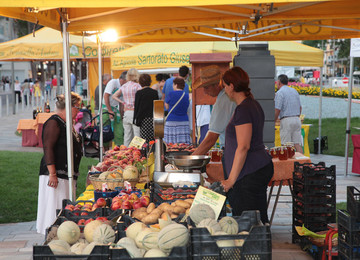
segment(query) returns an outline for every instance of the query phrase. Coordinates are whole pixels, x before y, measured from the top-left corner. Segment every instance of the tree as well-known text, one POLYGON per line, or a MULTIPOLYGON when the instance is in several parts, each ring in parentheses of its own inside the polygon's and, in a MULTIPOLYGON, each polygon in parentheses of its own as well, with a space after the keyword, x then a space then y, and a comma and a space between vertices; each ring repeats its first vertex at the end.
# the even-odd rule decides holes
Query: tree
POLYGON ((310 46, 316 48, 324 49, 325 47, 324 40, 304 40, 306 41, 302 41, 302 44, 310 46))

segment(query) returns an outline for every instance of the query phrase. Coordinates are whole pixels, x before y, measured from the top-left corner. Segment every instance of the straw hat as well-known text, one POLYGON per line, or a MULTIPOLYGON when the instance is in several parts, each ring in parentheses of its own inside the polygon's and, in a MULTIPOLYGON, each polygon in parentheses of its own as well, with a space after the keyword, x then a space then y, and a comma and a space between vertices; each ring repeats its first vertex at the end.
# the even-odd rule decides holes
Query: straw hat
POLYGON ((221 76, 220 68, 216 65, 211 65, 204 67, 200 68, 200 77, 195 80, 193 84, 193 89, 196 89, 200 87, 204 87, 215 84, 219 84, 221 76))

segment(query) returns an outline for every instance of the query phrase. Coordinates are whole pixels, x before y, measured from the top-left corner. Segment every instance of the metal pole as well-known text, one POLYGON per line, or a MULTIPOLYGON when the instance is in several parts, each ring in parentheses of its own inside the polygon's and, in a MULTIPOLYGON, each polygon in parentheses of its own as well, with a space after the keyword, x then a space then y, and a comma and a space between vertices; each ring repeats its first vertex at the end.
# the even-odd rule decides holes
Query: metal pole
POLYGON ((16 112, 15 95, 15 78, 14 67, 14 63, 12 60, 11 65, 11 88, 12 98, 11 98, 13 106, 13 114, 16 114, 17 110, 16 112))
POLYGON ((99 35, 97 35, 98 51, 98 65, 99 93, 99 128, 100 132, 99 149, 99 158, 101 163, 103 160, 103 128, 102 109, 102 100, 103 92, 102 87, 103 89, 102 82, 102 54, 101 41, 99 35))
POLYGON ((346 132, 345 152, 345 167, 346 165, 345 172, 345 176, 347 176, 348 172, 348 157, 349 141, 350 135, 351 129, 350 131, 351 117, 351 111, 352 97, 353 77, 354 61, 354 57, 351 57, 350 60, 350 69, 348 94, 348 111, 347 115, 346 132))
POLYGON ((321 137, 322 119, 322 90, 323 86, 322 82, 323 70, 322 72, 323 67, 320 67, 320 90, 319 107, 319 129, 318 134, 319 138, 318 145, 318 154, 321 154, 321 137))
POLYGON ((67 148, 67 162, 68 168, 69 190, 69 198, 73 201, 75 201, 73 190, 73 147, 72 124, 72 115, 71 110, 72 112, 71 100, 70 77, 70 69, 69 46, 69 35, 67 31, 67 21, 62 21, 63 41, 63 81, 65 88, 65 96, 66 118, 66 126, 67 148))

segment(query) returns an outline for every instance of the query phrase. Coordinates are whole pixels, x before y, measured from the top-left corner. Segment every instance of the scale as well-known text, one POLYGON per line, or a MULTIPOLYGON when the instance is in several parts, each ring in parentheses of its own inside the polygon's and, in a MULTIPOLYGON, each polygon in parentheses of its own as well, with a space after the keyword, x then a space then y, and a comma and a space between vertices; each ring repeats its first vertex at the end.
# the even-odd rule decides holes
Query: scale
POLYGON ((177 167, 178 170, 165 170, 165 159, 163 142, 165 118, 164 117, 164 102, 161 100, 154 100, 154 124, 155 146, 155 158, 154 181, 163 186, 170 186, 174 183, 180 181, 187 181, 199 184, 203 182, 202 174, 205 167, 209 162, 211 158, 210 156, 200 155, 170 155, 166 157, 169 163, 177 167))

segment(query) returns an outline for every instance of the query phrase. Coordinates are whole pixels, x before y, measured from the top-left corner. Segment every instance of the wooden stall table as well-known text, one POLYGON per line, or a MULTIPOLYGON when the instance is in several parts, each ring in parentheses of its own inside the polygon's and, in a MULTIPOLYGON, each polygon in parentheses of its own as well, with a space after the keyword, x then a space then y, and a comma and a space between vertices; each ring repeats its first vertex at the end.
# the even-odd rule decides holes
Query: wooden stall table
POLYGON ((20 133, 22 133, 22 146, 25 147, 36 147, 38 143, 38 138, 35 132, 36 128, 35 130, 34 124, 35 120, 31 119, 20 119, 18 123, 17 130, 20 133))
POLYGON ((36 136, 37 134, 38 140, 38 147, 43 147, 42 138, 42 133, 43 125, 51 116, 55 114, 56 113, 39 113, 36 118, 34 123, 35 131, 36 136))
POLYGON ((293 159, 284 160, 280 160, 277 158, 273 158, 274 170, 274 175, 269 184, 270 190, 268 197, 268 207, 269 205, 272 194, 273 188, 275 186, 279 186, 278 189, 275 200, 271 215, 270 221, 270 225, 271 225, 274 217, 282 186, 284 185, 288 185, 292 196, 293 195, 291 186, 293 178, 294 162, 298 162, 302 164, 305 163, 311 163, 310 158, 303 155, 303 154, 296 152, 293 159))

